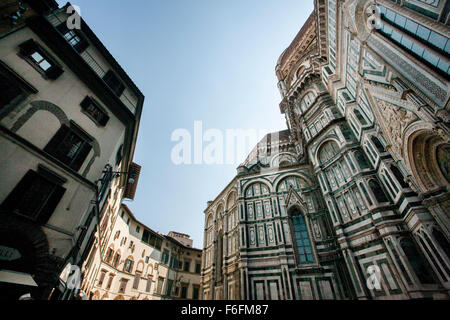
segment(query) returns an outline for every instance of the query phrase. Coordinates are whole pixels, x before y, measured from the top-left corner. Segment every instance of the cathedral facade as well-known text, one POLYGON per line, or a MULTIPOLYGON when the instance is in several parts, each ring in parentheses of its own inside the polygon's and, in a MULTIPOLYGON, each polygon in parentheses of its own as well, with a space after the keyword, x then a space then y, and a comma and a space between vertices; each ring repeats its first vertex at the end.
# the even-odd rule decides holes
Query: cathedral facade
POLYGON ((237 170, 237 175, 206 208, 202 277, 202 299, 448 299, 450 284, 449 214, 450 210, 450 174, 449 170, 450 140, 449 128, 450 20, 448 0, 345 0, 315 0, 315 10, 277 62, 276 69, 281 95, 280 111, 286 118, 287 130, 268 135, 260 142, 237 170))

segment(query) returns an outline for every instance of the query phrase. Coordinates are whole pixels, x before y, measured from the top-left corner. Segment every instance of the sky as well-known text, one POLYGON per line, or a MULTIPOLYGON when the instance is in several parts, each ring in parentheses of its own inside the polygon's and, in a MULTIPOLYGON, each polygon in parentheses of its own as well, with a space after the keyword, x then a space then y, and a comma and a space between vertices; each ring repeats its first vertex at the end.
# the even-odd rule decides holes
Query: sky
MULTIPOLYGON (((281 99, 275 74, 275 65, 280 55, 289 45, 313 10, 313 0, 75 0, 70 3, 79 6, 83 18, 145 96, 145 100, 134 159, 142 168, 135 200, 124 202, 133 212, 138 220, 154 230, 166 234, 171 231, 189 234, 198 248, 203 248, 204 211, 208 200, 213 200, 235 176, 237 167, 246 157, 236 155, 233 165, 225 160, 223 164, 194 164, 194 147, 199 147, 194 141, 194 121, 201 121, 204 133, 209 129, 217 129, 216 134, 222 133, 226 144, 226 129, 244 129, 276 131, 286 129, 286 122, 279 109, 281 99), (191 134, 192 164, 175 164, 171 152, 182 140, 173 140, 172 136, 177 129, 184 129, 191 134)), ((212 140, 203 142, 203 150, 216 142, 212 140)), ((59 1, 60 6, 67 2, 59 1)))

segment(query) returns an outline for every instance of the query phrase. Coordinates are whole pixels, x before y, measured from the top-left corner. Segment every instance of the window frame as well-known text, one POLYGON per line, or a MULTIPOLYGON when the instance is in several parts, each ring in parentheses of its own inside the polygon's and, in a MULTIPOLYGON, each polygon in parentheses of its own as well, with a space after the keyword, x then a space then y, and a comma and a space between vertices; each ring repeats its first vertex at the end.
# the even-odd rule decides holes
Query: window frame
POLYGON ((46 145, 43 150, 65 165, 69 167, 74 171, 78 172, 85 162, 87 157, 93 148, 93 138, 89 135, 82 129, 71 120, 69 126, 63 123, 55 134, 46 145), (69 135, 74 135, 82 142, 80 146, 76 152, 76 155, 72 158, 69 157, 59 153, 58 151, 62 146, 64 141, 69 138, 69 135), (68 157, 66 159, 63 157, 68 157))
MULTIPOLYGON (((313 243, 315 243, 311 237, 311 233, 306 215, 305 216, 299 208, 294 207, 289 210, 288 216, 289 216, 288 222, 290 231, 291 240, 294 250, 294 255, 297 268, 316 266, 318 261, 316 255, 313 243), (307 238, 311 249, 311 253, 312 261, 309 261, 306 257, 306 262, 301 262, 299 248, 297 242, 298 240, 295 235, 295 230, 293 220, 293 216, 301 216, 304 222, 307 234, 307 238)), ((307 257, 307 254, 304 255, 307 257)))
POLYGON ((14 213, 37 223, 42 224, 46 224, 53 214, 65 193, 66 189, 62 185, 68 181, 40 164, 36 170, 29 169, 23 176, 1 204, 0 206, 0 210, 14 213), (26 194, 26 192, 30 192, 31 187, 38 182, 39 179, 43 180, 53 188, 48 193, 44 201, 37 201, 38 206, 35 209, 31 208, 32 212, 21 212, 17 205, 24 203, 23 198, 26 194))
POLYGON ((55 80, 61 76, 64 71, 62 67, 51 54, 46 51, 40 44, 32 39, 29 39, 19 45, 19 51, 18 55, 27 62, 38 72, 46 79, 51 80, 55 80), (38 53, 45 61, 50 64, 49 68, 45 70, 35 60, 32 56, 34 53, 38 53))

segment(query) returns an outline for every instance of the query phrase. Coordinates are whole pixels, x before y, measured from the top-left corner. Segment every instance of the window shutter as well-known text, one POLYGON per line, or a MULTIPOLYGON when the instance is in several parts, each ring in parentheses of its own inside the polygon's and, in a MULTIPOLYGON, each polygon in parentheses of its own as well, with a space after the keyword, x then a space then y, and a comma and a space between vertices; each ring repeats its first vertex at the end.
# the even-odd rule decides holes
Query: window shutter
POLYGON ((84 162, 92 147, 89 143, 85 142, 77 157, 73 163, 72 162, 71 168, 75 170, 76 171, 78 171, 84 162))
POLYGON ((19 45, 21 55, 28 56, 35 52, 37 50, 37 46, 33 39, 30 39, 26 41, 19 45))
POLYGON ((105 82, 117 96, 120 96, 123 92, 125 88, 124 86, 114 73, 113 71, 109 70, 108 71, 104 76, 103 79, 105 82))
POLYGON ((78 35, 79 39, 80 37, 80 42, 77 43, 74 47, 75 50, 80 54, 86 50, 89 45, 88 41, 83 38, 82 36, 78 35))
POLYGON ((63 73, 63 69, 60 66, 53 64, 45 73, 48 78, 54 80, 55 80, 63 73))
POLYGON ((104 115, 102 116, 100 121, 99 124, 103 126, 107 126, 106 125, 109 120, 109 116, 105 115, 107 114, 102 114, 104 115))
POLYGON ((49 219, 53 213, 56 207, 57 206, 66 190, 66 189, 61 186, 56 185, 55 189, 42 209, 38 217, 37 221, 42 224, 45 224, 49 219))
POLYGON ((56 27, 57 30, 63 35, 64 35, 69 32, 69 30, 67 26, 67 22, 66 21, 62 23, 57 26, 56 27))
POLYGON ((38 175, 35 171, 29 170, 7 197, 0 206, 0 210, 3 214, 3 212, 9 212, 13 211, 16 207, 18 203, 20 203, 22 196, 29 187, 34 182, 38 175))
POLYGON ((50 141, 46 146, 44 149, 44 151, 50 154, 55 154, 55 152, 60 144, 64 139, 70 131, 69 127, 63 124, 50 141))
POLYGON ((87 109, 92 102, 92 99, 88 96, 86 96, 80 104, 83 109, 87 109))

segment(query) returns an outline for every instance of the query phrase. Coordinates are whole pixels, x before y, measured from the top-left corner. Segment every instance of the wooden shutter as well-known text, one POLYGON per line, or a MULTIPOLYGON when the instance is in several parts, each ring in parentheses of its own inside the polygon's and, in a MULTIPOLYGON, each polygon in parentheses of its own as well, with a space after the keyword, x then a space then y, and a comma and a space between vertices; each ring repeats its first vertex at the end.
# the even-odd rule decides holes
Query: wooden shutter
POLYGON ((89 45, 88 41, 84 39, 85 38, 78 34, 76 35, 80 38, 80 42, 77 43, 74 47, 75 50, 80 54, 86 50, 89 45))
POLYGON ((37 46, 33 39, 30 39, 26 41, 19 45, 21 55, 28 56, 35 52, 37 50, 37 46))
POLYGON ((52 65, 47 71, 45 71, 46 76, 50 79, 55 80, 63 73, 63 70, 59 65, 53 64, 52 65))
POLYGON ((53 213, 56 207, 57 206, 66 190, 66 189, 61 186, 57 185, 56 185, 54 190, 39 214, 37 221, 44 225, 49 219, 53 213))
POLYGON ((22 196, 29 187, 38 177, 38 175, 34 170, 29 170, 10 193, 0 206, 0 210, 2 213, 5 212, 7 213, 13 211, 16 207, 18 203, 20 203, 22 196))
POLYGON ((66 21, 62 23, 57 26, 56 27, 57 30, 63 35, 64 35, 69 32, 69 29, 68 29, 66 21))
POLYGON ((56 132, 52 139, 49 142, 44 149, 44 151, 50 154, 55 155, 55 152, 60 144, 65 138, 70 131, 69 127, 63 124, 60 129, 56 132))
POLYGON ((120 96, 123 92, 125 88, 124 86, 114 73, 113 71, 109 70, 108 71, 104 76, 103 79, 111 89, 117 96, 120 96))
POLYGON ((92 102, 92 99, 88 96, 86 96, 82 101, 80 104, 80 105, 83 109, 87 109, 92 102))
POLYGON ((73 170, 78 171, 84 162, 89 153, 92 148, 92 147, 89 143, 85 142, 84 141, 82 148, 78 154, 76 158, 72 164, 71 167, 73 170))

